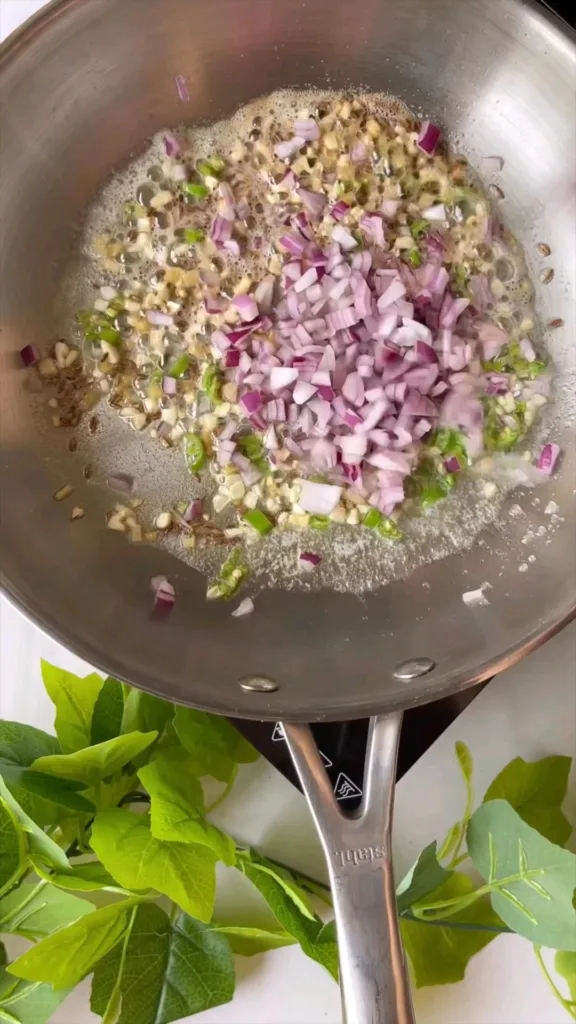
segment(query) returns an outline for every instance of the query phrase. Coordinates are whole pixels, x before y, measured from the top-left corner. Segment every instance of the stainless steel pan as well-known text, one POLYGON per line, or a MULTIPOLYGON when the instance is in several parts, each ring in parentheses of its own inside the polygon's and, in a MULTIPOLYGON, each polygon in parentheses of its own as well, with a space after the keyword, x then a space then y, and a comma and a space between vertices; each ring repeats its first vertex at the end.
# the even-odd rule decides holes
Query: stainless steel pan
POLYGON ((525 0, 356 0, 210 0, 62 0, 49 6, 4 45, 0 56, 2 179, 0 195, 1 315, 1 560, 4 585, 11 598, 46 630, 91 662, 144 689, 215 712, 284 721, 291 752, 322 837, 333 884, 340 943, 343 998, 347 1024, 399 1024, 413 1019, 395 913, 389 841, 396 748, 402 709, 464 688, 508 666, 562 627, 575 611, 575 456, 573 411, 575 387, 575 34, 542 7, 525 0), (268 592, 252 617, 235 624, 228 608, 204 601, 204 580, 162 551, 123 544, 94 513, 73 529, 52 494, 65 481, 75 485, 78 503, 101 512, 107 500, 96 487, 87 488, 58 431, 46 436, 31 410, 16 352, 28 343, 44 344, 52 337, 54 297, 84 211, 108 177, 162 127, 224 116, 243 102, 281 87, 327 84, 389 91, 448 127, 474 161, 491 153, 503 156, 507 220, 525 245, 534 280, 539 274, 535 242, 549 243, 556 277, 537 297, 543 321, 561 316, 567 325, 549 339, 559 381, 547 431, 565 450, 560 473, 537 494, 515 494, 502 512, 502 525, 485 530, 472 550, 430 565, 362 600, 332 593, 268 592), (379 715, 372 720, 363 808, 352 820, 340 815, 305 721, 379 715), (161 572, 177 578, 178 602, 171 618, 156 628, 148 621, 150 577, 161 572), (485 581, 492 583, 489 606, 470 611, 460 596, 485 581), (176 72, 187 76, 191 101, 184 112, 173 87, 176 72), (544 525, 547 532, 532 550, 521 541, 544 525), (542 512, 552 496, 561 510, 554 523, 542 512), (517 571, 533 549, 536 557, 525 574, 517 571))

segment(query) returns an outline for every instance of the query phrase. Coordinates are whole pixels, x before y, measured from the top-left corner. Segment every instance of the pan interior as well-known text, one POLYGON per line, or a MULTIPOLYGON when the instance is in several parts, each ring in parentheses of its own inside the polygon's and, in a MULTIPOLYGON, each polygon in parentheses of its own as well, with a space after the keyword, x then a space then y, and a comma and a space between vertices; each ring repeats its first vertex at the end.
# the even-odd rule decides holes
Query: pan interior
MULTIPOLYGON (((8 592, 47 629, 92 662, 136 685, 212 710, 258 718, 310 719, 362 716, 376 709, 423 701, 489 674, 557 629, 573 612, 575 564, 574 497, 575 184, 570 178, 575 148, 575 44, 569 30, 534 6, 504 0, 478 0, 462 6, 447 0, 373 4, 320 0, 311 5, 260 3, 248 20, 240 0, 219 0, 207 8, 189 0, 68 0, 50 7, 4 48, 1 65, 3 176, 0 197, 2 274, 1 421, 2 570, 8 592), (385 91, 398 95, 415 111, 446 124, 455 143, 476 163, 491 153, 504 157, 505 220, 525 246, 533 281, 541 269, 535 243, 549 243, 556 277, 536 295, 542 321, 562 317, 566 326, 547 337, 557 376, 556 399, 543 429, 565 452, 559 475, 535 493, 514 493, 505 504, 499 522, 482 530, 473 548, 430 564, 372 594, 265 591, 249 619, 232 621, 229 606, 206 602, 204 577, 164 551, 130 545, 100 525, 111 495, 82 479, 82 460, 71 461, 66 438, 52 431, 48 442, 34 416, 16 353, 27 344, 47 345, 56 330, 55 298, 86 210, 113 171, 121 170, 159 129, 181 122, 200 123, 228 116, 241 104, 286 86, 385 91), (174 580, 178 595, 175 611, 164 623, 149 623, 150 577, 162 573, 174 580), (75 525, 51 495, 66 481, 75 487, 75 501, 92 513, 75 525), (392 674, 395 665, 414 657, 430 658, 436 668, 419 679, 403 683, 392 674), (276 692, 243 692, 237 680, 254 674, 276 680, 276 692), (461 594, 490 582, 489 605, 469 609, 461 594), (186 75, 191 99, 184 113, 173 82, 175 73, 186 75)), ((132 436, 118 434, 117 445, 130 445, 132 436)))

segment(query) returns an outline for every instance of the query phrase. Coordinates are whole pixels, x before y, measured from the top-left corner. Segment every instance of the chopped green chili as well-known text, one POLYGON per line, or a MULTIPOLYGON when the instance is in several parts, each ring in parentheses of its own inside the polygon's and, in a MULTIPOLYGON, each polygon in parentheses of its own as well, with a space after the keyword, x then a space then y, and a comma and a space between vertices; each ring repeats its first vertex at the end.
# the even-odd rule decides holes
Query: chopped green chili
POLYGON ((197 472, 205 466, 207 459, 207 455, 205 445, 201 437, 192 433, 187 433, 185 437, 185 448, 187 465, 191 472, 197 472))
POLYGON ((324 515, 317 514, 311 516, 309 523, 310 528, 320 531, 323 531, 328 529, 330 525, 330 519, 324 515))
POLYGON ((209 196, 210 191, 206 185, 194 182, 187 182, 183 184, 183 192, 189 197, 197 201, 205 199, 209 196))
POLYGON ((210 364, 205 368, 201 381, 201 389, 215 406, 221 399, 221 391, 222 383, 220 374, 218 369, 214 364, 210 364))
POLYGON ((206 238, 205 233, 202 229, 185 228, 184 231, 184 240, 189 244, 193 244, 202 242, 206 238))
POLYGON ((102 313, 96 312, 85 311, 78 314, 78 321, 82 328, 86 341, 95 344, 105 342, 111 345, 119 346, 121 342, 121 333, 114 325, 111 319, 102 313))
POLYGON ((226 167, 223 159, 217 156, 213 156, 197 163, 197 167, 198 173, 203 177, 208 177, 219 178, 226 167))
POLYGON ((221 568, 219 575, 209 586, 207 592, 207 598, 211 600, 220 599, 228 599, 234 595, 242 582, 248 574, 248 569, 243 560, 243 552, 241 548, 236 548, 230 555, 221 568))
POLYGON ((362 524, 370 529, 374 529, 383 536, 389 539, 398 540, 402 538, 402 532, 393 520, 385 516, 378 509, 372 508, 366 513, 362 524))
POLYGON ((418 249, 411 249, 407 254, 406 258, 409 263, 413 268, 417 268, 421 266, 423 261, 420 253, 418 249))
POLYGON ((189 369, 190 361, 190 356, 186 354, 181 354, 174 362, 166 371, 166 375, 172 378, 177 379, 183 378, 189 369))
POLYGON ((264 535, 270 532, 274 528, 274 524, 260 509, 248 510, 243 515, 243 519, 260 534, 264 535))
POLYGON ((413 237, 417 242, 430 228, 430 222, 420 219, 413 222, 410 226, 410 231, 413 237))

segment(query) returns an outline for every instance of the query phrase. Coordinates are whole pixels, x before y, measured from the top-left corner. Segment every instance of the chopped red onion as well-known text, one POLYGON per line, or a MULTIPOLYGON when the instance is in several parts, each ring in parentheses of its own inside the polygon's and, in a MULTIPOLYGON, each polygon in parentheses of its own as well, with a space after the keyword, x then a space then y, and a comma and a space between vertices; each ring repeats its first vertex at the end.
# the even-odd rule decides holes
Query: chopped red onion
POLYGON ((447 472, 452 473, 458 473, 461 469, 460 463, 457 457, 451 457, 446 459, 444 463, 447 472))
POLYGON ((41 359, 41 355, 38 349, 35 345, 26 345, 19 353, 22 361, 25 367, 30 367, 36 364, 41 359))
POLYGON ((177 380, 174 378, 168 376, 164 376, 162 380, 163 393, 166 395, 171 396, 175 395, 177 392, 177 380))
POLYGON ((301 485, 301 493, 298 503, 304 511, 313 514, 330 515, 334 510, 339 501, 342 492, 342 488, 337 486, 327 484, 317 483, 307 480, 298 481, 301 485))
POLYGON ((187 103, 190 99, 188 88, 184 76, 180 75, 175 76, 175 81, 177 90, 180 100, 187 103))
POLYGON ((310 552, 302 552, 299 557, 300 568, 307 572, 311 572, 322 562, 321 556, 310 552))
POLYGON ((534 348, 531 342, 528 339, 524 338, 519 341, 519 346, 523 356, 529 362, 534 362, 536 359, 536 353, 534 348))
POLYGON ((433 222, 436 221, 447 221, 447 212, 444 204, 441 203, 427 208, 422 211, 422 215, 423 219, 433 222))
POLYGON ((301 405, 307 402, 316 392, 318 388, 303 380, 298 380, 293 391, 293 400, 297 405, 301 405))
POLYGON ((232 617, 239 618, 244 617, 250 614, 254 611, 254 603, 251 598, 244 598, 240 603, 236 609, 231 613, 232 617))
POLYGON ((171 327, 174 323, 174 318, 170 315, 157 310, 149 310, 146 315, 148 321, 151 325, 156 326, 171 327))
POLYGON ((240 403, 248 414, 256 413, 261 408, 262 400, 260 393, 255 391, 249 391, 244 394, 240 400, 240 403))
POLYGON ((560 447, 556 444, 552 443, 546 443, 541 451, 536 464, 538 469, 547 475, 551 475, 554 471, 558 459, 561 451, 560 447))
POLYGON ((305 189, 300 188, 295 191, 306 208, 313 217, 319 217, 323 211, 327 201, 326 197, 322 194, 313 192, 305 189))
POLYGON ((423 121, 417 140, 417 144, 420 149, 428 155, 432 155, 435 151, 440 137, 441 131, 439 127, 429 121, 423 121))
POLYGON ((258 317, 259 311, 254 296, 245 294, 235 296, 232 300, 232 305, 239 313, 242 321, 249 323, 253 321, 258 317))
POLYGON ((166 153, 168 157, 174 158, 180 155, 181 151, 181 146, 177 139, 171 134, 167 134, 164 138, 164 144, 166 153))
POLYGON ((358 244, 352 235, 342 225, 338 224, 332 231, 332 239, 340 245, 346 251, 356 248, 358 244))
POLYGON ((296 136, 291 139, 277 144, 274 148, 274 153, 280 160, 284 160, 288 159, 294 155, 305 145, 306 141, 302 136, 296 136))
POLYGON ((183 514, 183 519, 188 523, 196 521, 202 517, 203 513, 203 503, 202 499, 193 499, 188 506, 183 514))
POLYGON ((332 216, 335 220, 339 221, 343 219, 349 211, 349 207, 347 203, 343 201, 339 201, 331 206, 330 212, 332 216))
POLYGON ((289 386, 298 379, 298 370, 290 367, 273 367, 270 373, 270 386, 273 391, 279 391, 289 386))

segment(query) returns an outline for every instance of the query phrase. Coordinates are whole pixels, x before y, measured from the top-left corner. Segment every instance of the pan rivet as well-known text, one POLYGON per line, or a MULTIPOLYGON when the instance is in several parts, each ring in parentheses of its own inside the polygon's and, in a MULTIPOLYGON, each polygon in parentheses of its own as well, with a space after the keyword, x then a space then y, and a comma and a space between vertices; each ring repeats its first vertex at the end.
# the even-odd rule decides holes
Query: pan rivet
POLYGON ((435 662, 428 658, 416 658, 404 662, 397 665, 393 672, 393 676, 402 681, 410 681, 426 674, 433 670, 435 666, 435 662))
POLYGON ((239 684, 240 688, 247 692, 255 692, 260 693, 276 691, 279 687, 275 681, 269 678, 261 676, 246 676, 239 680, 239 684))

